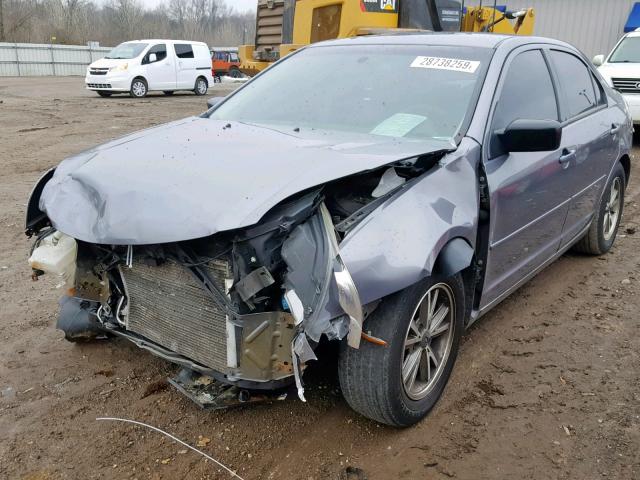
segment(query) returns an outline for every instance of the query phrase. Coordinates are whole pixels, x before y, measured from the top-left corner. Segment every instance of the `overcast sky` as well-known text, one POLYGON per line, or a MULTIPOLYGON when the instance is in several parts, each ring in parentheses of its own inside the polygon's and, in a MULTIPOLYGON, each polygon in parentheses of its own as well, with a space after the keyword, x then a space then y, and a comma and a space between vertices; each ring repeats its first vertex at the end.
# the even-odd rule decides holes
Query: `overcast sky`
MULTIPOLYGON (((227 4, 235 8, 236 10, 241 11, 256 10, 257 0, 224 0, 227 4)), ((141 0, 142 4, 147 7, 152 8, 163 2, 160 0, 141 0)))

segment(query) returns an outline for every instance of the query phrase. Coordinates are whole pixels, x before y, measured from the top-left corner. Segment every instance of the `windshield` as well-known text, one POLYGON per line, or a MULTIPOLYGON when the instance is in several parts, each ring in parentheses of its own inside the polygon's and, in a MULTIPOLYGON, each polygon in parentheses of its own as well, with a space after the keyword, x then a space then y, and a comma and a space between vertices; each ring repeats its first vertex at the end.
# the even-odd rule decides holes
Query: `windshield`
POLYGON ((623 40, 620 43, 610 56, 608 60, 609 63, 640 63, 640 37, 634 37, 627 37, 623 40))
POLYGON ((132 59, 137 57, 148 45, 147 43, 143 43, 127 42, 119 45, 110 51, 108 55, 103 58, 109 59, 132 59))
POLYGON ((301 50, 279 64, 270 68, 211 113, 210 118, 280 127, 330 130, 354 133, 423 139, 453 140, 459 131, 489 62, 492 50, 472 47, 442 47, 406 45, 363 45, 357 46, 319 46, 301 50))

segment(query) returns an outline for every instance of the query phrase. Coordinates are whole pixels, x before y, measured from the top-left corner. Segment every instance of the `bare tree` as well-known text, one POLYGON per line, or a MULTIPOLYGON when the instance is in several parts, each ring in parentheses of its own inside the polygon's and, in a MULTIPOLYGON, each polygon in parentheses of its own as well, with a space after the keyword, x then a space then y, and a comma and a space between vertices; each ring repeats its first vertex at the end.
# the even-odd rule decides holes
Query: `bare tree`
POLYGON ((4 20, 4 0, 0 0, 0 42, 4 42, 5 41, 4 20))
POLYGON ((211 45, 238 45, 243 40, 243 31, 248 30, 250 39, 255 27, 255 14, 239 13, 231 8, 225 0, 166 0, 154 9, 144 9, 138 0, 109 0, 103 4, 93 3, 98 0, 0 0, 0 41, 49 42, 54 35, 59 43, 82 44, 92 39, 106 45, 113 45, 135 38, 179 38, 203 41, 211 45))

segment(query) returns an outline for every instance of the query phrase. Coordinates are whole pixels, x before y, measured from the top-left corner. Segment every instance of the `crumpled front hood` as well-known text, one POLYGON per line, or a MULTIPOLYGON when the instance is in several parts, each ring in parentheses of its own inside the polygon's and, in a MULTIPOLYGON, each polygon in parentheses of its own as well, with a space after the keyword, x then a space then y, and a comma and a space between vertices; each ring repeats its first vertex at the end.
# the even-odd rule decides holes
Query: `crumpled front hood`
POLYGON ((365 135, 339 134, 318 131, 306 133, 285 132, 259 126, 194 117, 136 133, 92 149, 62 162, 44 189, 40 201, 40 209, 46 212, 55 228, 85 242, 108 244, 153 244, 187 240, 254 224, 272 207, 293 194, 344 176, 379 167, 391 162, 425 153, 456 148, 447 142, 422 141, 365 135))

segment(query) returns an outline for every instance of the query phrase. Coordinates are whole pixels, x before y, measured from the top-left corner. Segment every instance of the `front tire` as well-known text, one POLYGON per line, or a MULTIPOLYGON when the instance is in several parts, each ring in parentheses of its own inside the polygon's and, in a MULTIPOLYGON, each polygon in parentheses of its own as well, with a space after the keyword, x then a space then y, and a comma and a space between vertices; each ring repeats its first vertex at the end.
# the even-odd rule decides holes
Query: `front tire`
POLYGON ((615 167, 613 172, 599 202, 594 218, 586 235, 576 243, 573 250, 583 253, 594 255, 601 255, 609 251, 614 244, 623 211, 624 203, 624 196, 626 184, 626 176, 623 166, 618 162, 615 167))
POLYGON ((457 354, 459 343, 464 327, 464 288, 459 274, 448 278, 435 276, 425 279, 410 287, 385 299, 366 321, 365 330, 389 343, 385 347, 362 341, 359 349, 350 348, 342 342, 339 363, 339 380, 344 397, 353 409, 363 415, 376 421, 398 427, 405 427, 420 421, 433 407, 439 398, 450 376, 457 354))
POLYGON ((199 77, 196 81, 194 88, 194 93, 199 96, 202 96, 206 94, 208 89, 208 84, 206 80, 202 77, 199 77))
POLYGON ((141 78, 137 78, 132 81, 130 92, 131 97, 138 98, 142 98, 146 96, 148 91, 148 86, 145 80, 141 78))

